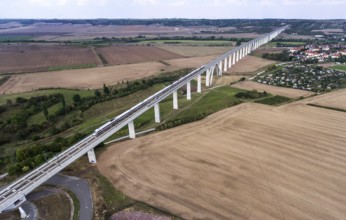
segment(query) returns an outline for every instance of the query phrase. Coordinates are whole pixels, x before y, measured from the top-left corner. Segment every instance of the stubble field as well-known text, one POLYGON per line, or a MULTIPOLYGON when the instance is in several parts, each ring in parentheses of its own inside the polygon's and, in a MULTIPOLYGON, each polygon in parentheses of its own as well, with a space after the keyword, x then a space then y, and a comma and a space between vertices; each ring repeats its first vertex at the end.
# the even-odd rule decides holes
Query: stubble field
POLYGON ((324 94, 320 96, 313 97, 313 98, 302 101, 305 103, 309 103, 323 106, 328 107, 336 108, 346 110, 346 89, 342 89, 334 92, 324 94))
POLYGON ((301 103, 293 103, 279 107, 275 107, 248 103, 224 110, 210 116, 202 121, 116 144, 108 148, 98 159, 98 168, 117 188, 134 198, 169 211, 186 219, 332 219, 341 219, 345 216, 346 190, 346 120, 345 113, 307 106, 301 103))
POLYGON ((107 47, 101 47, 97 49, 107 61, 111 65, 116 65, 136 63, 165 60, 181 58, 184 57, 173 52, 168 51, 156 47, 140 46, 109 46, 107 47))
POLYGON ((42 71, 47 70, 51 67, 67 66, 86 65, 100 65, 101 63, 95 55, 90 48, 84 48, 67 46, 47 45, 1 45, 0 50, 0 73, 17 73, 38 71, 42 71))
POLYGON ((267 67, 267 66, 275 64, 277 62, 269 60, 253 56, 247 56, 245 57, 229 69, 228 72, 229 73, 233 75, 249 75, 251 76, 267 67))
MULTIPOLYGON (((70 88, 87 89, 100 88, 103 84, 112 85, 122 81, 133 80, 139 79, 157 74, 163 71, 172 71, 187 68, 197 68, 204 64, 209 62, 218 56, 214 55, 215 56, 210 56, 183 58, 174 59, 157 62, 151 62, 102 67, 91 68, 75 70, 68 70, 49 72, 44 72, 16 75, 11 76, 4 84, 0 86, 0 93, 15 93, 36 90, 42 88, 70 88)), ((231 68, 225 75, 237 76, 252 75, 258 70, 274 63, 274 62, 251 56, 247 56, 231 68)))
POLYGON ((306 97, 313 95, 315 93, 308 91, 295 89, 282 87, 273 86, 252 81, 243 81, 232 85, 232 87, 247 90, 256 90, 261 92, 265 91, 276 95, 284 96, 289 98, 293 98, 306 97))
POLYGON ((93 68, 74 70, 69 70, 50 72, 44 72, 25 74, 11 76, 0 88, 0 93, 16 93, 36 90, 42 88, 66 88, 89 89, 100 88, 103 84, 114 85, 123 81, 140 79, 146 77, 152 76, 159 73, 167 67, 163 64, 158 62, 149 62, 147 63, 133 64, 114 66, 93 68))

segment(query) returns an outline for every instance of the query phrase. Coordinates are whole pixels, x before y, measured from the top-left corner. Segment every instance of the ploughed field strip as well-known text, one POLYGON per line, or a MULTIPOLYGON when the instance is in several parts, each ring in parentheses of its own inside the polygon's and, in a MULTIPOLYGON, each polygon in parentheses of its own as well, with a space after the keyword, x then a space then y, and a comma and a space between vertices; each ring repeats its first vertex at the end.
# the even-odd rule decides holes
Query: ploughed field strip
POLYGON ((19 45, 21 46, 13 45, 8 46, 6 45, 1 45, 0 50, 0 73, 17 73, 38 71, 42 71, 47 70, 51 67, 56 67, 84 65, 97 65, 101 64, 97 57, 95 55, 90 48, 85 48, 69 46, 45 45, 19 45))
POLYGON ((154 61, 167 60, 172 59, 183 58, 183 56, 177 54, 166 50, 155 47, 141 46, 110 46, 108 47, 101 47, 97 49, 102 55, 110 65, 118 65, 123 64, 138 63, 154 61))
POLYGON ((134 198, 162 208, 187 219, 344 219, 346 211, 346 145, 346 113, 313 107, 300 103, 294 103, 279 107, 275 107, 248 103, 218 112, 199 122, 179 127, 129 141, 116 144, 106 150, 98 160, 98 168, 117 188, 134 198))

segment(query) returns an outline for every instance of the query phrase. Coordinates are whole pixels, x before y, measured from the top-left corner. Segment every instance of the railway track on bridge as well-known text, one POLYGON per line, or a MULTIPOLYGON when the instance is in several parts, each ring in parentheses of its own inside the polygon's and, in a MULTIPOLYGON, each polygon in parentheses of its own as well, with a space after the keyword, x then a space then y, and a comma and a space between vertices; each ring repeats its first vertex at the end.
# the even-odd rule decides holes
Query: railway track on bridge
MULTIPOLYGON (((224 69, 229 68, 246 55, 260 46, 268 42, 274 38, 287 28, 287 26, 278 29, 268 34, 263 35, 238 47, 233 49, 221 56, 193 71, 136 105, 130 109, 112 119, 101 127, 95 130, 95 132, 49 160, 45 163, 15 181, 4 188, 0 193, 0 212, 18 207, 26 200, 25 196, 66 167, 85 154, 91 151, 99 144, 116 132, 125 126, 132 124, 133 130, 133 120, 151 108, 152 108, 173 93, 173 97, 176 97, 177 90, 185 85, 190 85, 191 80, 198 78, 198 92, 200 92, 201 84, 201 75, 206 72, 207 74, 207 80, 213 76, 214 70, 217 66, 222 73, 222 62, 224 62, 224 69)), ((173 100, 177 102, 176 98, 173 100)), ((130 135, 131 138, 131 130, 130 135)))

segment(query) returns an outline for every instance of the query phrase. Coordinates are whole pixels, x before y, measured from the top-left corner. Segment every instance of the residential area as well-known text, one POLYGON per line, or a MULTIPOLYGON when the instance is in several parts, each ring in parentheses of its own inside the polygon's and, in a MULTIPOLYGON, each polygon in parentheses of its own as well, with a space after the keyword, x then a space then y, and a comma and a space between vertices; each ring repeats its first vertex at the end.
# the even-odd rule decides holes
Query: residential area
POLYGON ((329 91, 333 89, 344 87, 346 86, 346 72, 337 70, 324 68, 320 66, 295 63, 296 64, 291 64, 281 67, 275 67, 275 70, 268 71, 264 74, 257 76, 254 80, 260 83, 276 86, 286 87, 316 92, 324 92, 329 91))
POLYGON ((289 49, 290 57, 293 57, 292 60, 296 60, 303 61, 307 63, 328 62, 333 61, 342 63, 346 61, 346 44, 344 36, 334 35, 328 36, 320 35, 316 35, 316 40, 312 42, 309 42, 305 45, 298 46, 296 47, 292 47, 289 49))

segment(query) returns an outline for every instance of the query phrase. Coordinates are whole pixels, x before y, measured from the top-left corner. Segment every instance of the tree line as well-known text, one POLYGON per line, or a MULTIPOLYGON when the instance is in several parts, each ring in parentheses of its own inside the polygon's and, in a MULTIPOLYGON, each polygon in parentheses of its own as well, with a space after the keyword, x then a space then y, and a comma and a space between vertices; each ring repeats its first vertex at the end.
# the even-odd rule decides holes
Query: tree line
MULTIPOLYGON (((36 141, 42 138, 41 133, 44 131, 50 131, 50 135, 56 135, 83 121, 73 120, 62 123, 60 122, 72 112, 83 112, 87 110, 95 104, 127 96, 136 92, 147 89, 157 84, 166 83, 172 83, 190 71, 190 69, 185 69, 149 78, 131 82, 127 81, 116 87, 111 87, 104 85, 102 89, 96 89, 93 96, 87 97, 82 97, 77 93, 73 95, 71 103, 66 103, 64 95, 60 93, 56 94, 32 97, 31 98, 17 97, 15 101, 9 100, 6 105, 0 106, 0 145, 13 142, 20 140, 26 140, 30 139, 36 141), (28 123, 29 118, 40 113, 48 120, 41 124, 34 124, 28 123), (59 109, 53 113, 49 112, 49 107, 61 103, 59 109), (14 110, 18 113, 12 114, 7 114, 3 118, 3 113, 14 110), (57 126, 59 122, 63 125, 57 126)), ((21 169, 25 166, 32 168, 41 163, 33 163, 34 158, 24 159, 24 161, 22 156, 15 159, 13 163, 17 164, 16 167, 11 166, 11 173, 18 173, 20 164, 21 169), (28 166, 28 160, 32 166, 28 166), (21 163, 26 160, 25 164, 21 163)), ((19 149, 16 151, 25 152, 32 150, 39 153, 42 146, 19 149)), ((0 168, 4 168, 5 161, 9 162, 10 156, 0 161, 0 168)), ((64 147, 70 146, 72 142, 62 142, 60 140, 59 144, 64 143, 64 147)), ((61 150, 61 146, 58 151, 52 150, 46 151, 54 153, 61 150)), ((20 154, 32 157, 31 153, 20 154)), ((54 145, 43 145, 51 147, 54 145)), ((42 159, 42 155, 39 157, 42 159)))

